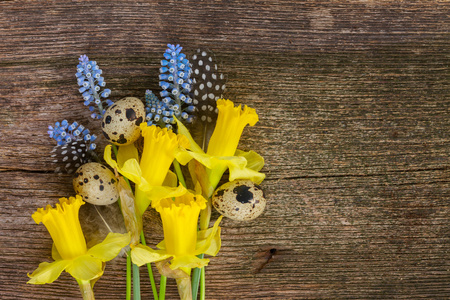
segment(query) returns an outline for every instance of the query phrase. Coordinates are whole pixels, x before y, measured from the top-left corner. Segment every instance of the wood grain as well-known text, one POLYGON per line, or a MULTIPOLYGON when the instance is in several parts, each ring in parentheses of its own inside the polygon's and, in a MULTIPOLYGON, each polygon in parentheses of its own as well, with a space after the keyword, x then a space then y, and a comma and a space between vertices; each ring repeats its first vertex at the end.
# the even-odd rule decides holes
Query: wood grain
MULTIPOLYGON (((55 176, 49 153, 54 144, 46 135, 46 126, 61 119, 78 120, 98 134, 99 123, 91 120, 78 92, 74 74, 78 56, 85 53, 100 64, 114 101, 126 96, 142 98, 146 89, 159 90, 157 79, 160 59, 167 43, 180 43, 188 55, 200 46, 213 50, 228 78, 226 97, 255 108, 261 120, 255 127, 245 129, 239 148, 252 149, 265 156, 267 178, 263 185, 268 201, 266 212, 254 221, 246 223, 224 220, 222 224, 223 247, 207 268, 207 299, 444 299, 450 297, 449 274, 450 125, 449 52, 449 4, 444 1, 316 1, 70 1, 0 1, 0 8, 0 190, 0 259, 0 291, 2 299, 80 299, 78 287, 69 275, 64 274, 54 284, 41 286, 26 285, 26 272, 32 272, 40 262, 51 259, 51 240, 43 225, 35 225, 30 216, 36 209, 73 193, 70 176, 55 176)), ((95 285, 96 299, 125 299, 125 259, 119 258, 108 264, 103 278, 95 285)), ((152 211, 145 216, 147 238, 153 246, 162 239, 160 226, 152 211)), ((143 268, 143 299, 151 299, 151 291, 143 268)), ((167 299, 175 299, 177 294, 175 283, 169 280, 167 299)))

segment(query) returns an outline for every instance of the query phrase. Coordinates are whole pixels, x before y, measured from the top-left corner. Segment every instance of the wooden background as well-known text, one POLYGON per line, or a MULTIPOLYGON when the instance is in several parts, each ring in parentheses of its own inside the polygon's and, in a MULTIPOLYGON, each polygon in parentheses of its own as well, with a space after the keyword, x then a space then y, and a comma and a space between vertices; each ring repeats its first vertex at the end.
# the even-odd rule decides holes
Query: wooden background
MULTIPOLYGON (((255 221, 244 223, 227 220, 222 221, 223 248, 207 269, 207 299, 375 299, 442 299, 450 297, 449 230, 450 169, 449 4, 444 1, 166 1, 0 1, 0 294, 2 299, 72 299, 81 297, 75 281, 66 273, 53 284, 41 286, 26 285, 26 273, 34 270, 40 262, 51 259, 51 240, 43 225, 35 225, 30 215, 38 208, 57 201, 58 197, 73 195, 70 176, 55 176, 49 154, 55 143, 46 134, 46 126, 62 119, 75 120, 98 132, 99 122, 89 120, 89 111, 83 106, 74 75, 78 57, 84 53, 99 63, 114 101, 126 96, 143 97, 146 88, 158 91, 158 65, 167 43, 180 43, 189 55, 199 47, 212 49, 228 77, 226 98, 255 107, 261 120, 255 127, 246 130, 240 144, 241 149, 254 149, 265 157, 267 178, 262 185, 269 201, 265 213, 255 221)), ((97 299, 125 299, 125 259, 118 259, 108 264, 104 275, 94 288, 97 299)), ((150 213, 146 215, 145 231, 150 244, 156 244, 161 237, 161 230, 150 213)), ((142 270, 144 299, 150 299, 151 291, 146 279, 146 271, 142 270)), ((169 280, 167 300, 177 296, 175 283, 169 280)))

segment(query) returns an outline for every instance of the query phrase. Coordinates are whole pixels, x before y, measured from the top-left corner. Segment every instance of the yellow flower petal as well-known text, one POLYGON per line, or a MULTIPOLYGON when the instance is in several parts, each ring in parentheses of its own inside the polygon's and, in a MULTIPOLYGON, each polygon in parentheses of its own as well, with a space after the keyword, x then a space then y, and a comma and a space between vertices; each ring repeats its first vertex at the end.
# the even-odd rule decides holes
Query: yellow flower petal
POLYGON ((216 221, 213 227, 208 229, 204 230, 198 232, 198 241, 196 247, 196 255, 203 253, 213 256, 217 255, 220 249, 221 245, 220 233, 221 231, 219 225, 223 217, 224 216, 220 216, 216 221))
POLYGON ((224 171, 228 168, 230 172, 230 181, 238 179, 248 179, 258 184, 264 180, 265 174, 256 171, 256 170, 262 162, 257 157, 261 157, 255 152, 246 154, 246 156, 211 156, 207 154, 188 151, 184 151, 179 153, 176 159, 180 161, 186 162, 188 156, 189 157, 195 159, 208 169, 206 172, 208 177, 208 182, 215 187, 222 177, 224 171), (252 164, 250 169, 248 166, 248 162, 246 157, 250 158, 252 164))
POLYGON ((72 275, 75 279, 80 280, 91 280, 95 278, 100 277, 103 273, 102 260, 98 259, 86 254, 75 258, 66 268, 66 271, 72 275))
POLYGON ((131 256, 133 263, 139 266, 141 266, 147 263, 155 262, 167 259, 168 258, 172 256, 164 251, 160 250, 154 250, 147 246, 145 246, 141 244, 138 245, 132 248, 131 252, 131 256))
POLYGON ((59 253, 58 254, 58 250, 57 250, 54 242, 52 245, 52 254, 51 254, 54 261, 61 260, 63 260, 59 253))
MULTIPOLYGON (((181 121, 174 117, 177 123, 178 131, 178 133, 185 137, 187 139, 190 146, 189 149, 197 153, 204 153, 200 146, 198 145, 192 137, 189 131, 181 121)), ((185 147, 183 148, 187 148, 189 147, 185 147)))
POLYGON ((142 215, 143 214, 152 201, 160 200, 164 198, 168 198, 177 197, 185 194, 187 190, 181 184, 177 187, 157 186, 151 186, 147 184, 141 184, 137 190, 136 188, 136 199, 138 199, 138 196, 141 195, 140 200, 137 200, 137 206, 142 215))
POLYGON ((87 253, 95 258, 99 259, 104 262, 111 260, 117 256, 123 247, 127 246, 130 242, 130 236, 127 232, 127 234, 112 233, 111 231, 107 236, 102 242, 96 245, 89 249, 87 253))
POLYGON ((42 284, 51 283, 57 279, 65 268, 72 262, 69 260, 59 260, 51 263, 46 262, 42 262, 39 266, 33 273, 28 275, 31 279, 26 283, 33 284, 42 284))
POLYGON ((128 154, 132 153, 132 151, 125 150, 123 153, 121 147, 128 147, 131 145, 125 146, 120 146, 117 155, 121 157, 120 161, 124 164, 120 164, 111 158, 112 145, 106 145, 104 153, 104 159, 112 168, 117 169, 118 172, 130 180, 137 184, 141 184, 143 180, 142 173, 139 164, 138 160, 133 156, 125 156, 128 154), (123 155, 119 155, 121 151, 123 155))
POLYGON ((229 180, 230 181, 236 180, 239 179, 248 179, 257 184, 260 184, 265 178, 265 174, 263 173, 258 172, 249 168, 244 167, 244 168, 238 165, 233 163, 233 161, 229 161, 227 164, 230 173, 229 180))
POLYGON ((171 262, 170 267, 172 270, 180 268, 200 268, 204 266, 207 266, 209 262, 209 259, 201 259, 195 256, 191 255, 185 255, 187 256, 183 256, 175 257, 171 262))
POLYGON ((247 163, 246 167, 255 171, 259 171, 263 168, 264 164, 264 158, 257 153, 253 151, 252 150, 247 152, 237 149, 235 155, 236 156, 240 156, 244 157, 247 161, 247 163))
POLYGON ((176 174, 173 172, 169 170, 167 174, 165 180, 164 178, 163 186, 174 187, 176 187, 178 183, 178 179, 176 174))
POLYGON ((119 146, 118 148, 117 161, 118 165, 124 165, 126 161, 132 159, 136 161, 139 161, 139 156, 137 148, 132 144, 128 144, 130 145, 123 146, 119 146))

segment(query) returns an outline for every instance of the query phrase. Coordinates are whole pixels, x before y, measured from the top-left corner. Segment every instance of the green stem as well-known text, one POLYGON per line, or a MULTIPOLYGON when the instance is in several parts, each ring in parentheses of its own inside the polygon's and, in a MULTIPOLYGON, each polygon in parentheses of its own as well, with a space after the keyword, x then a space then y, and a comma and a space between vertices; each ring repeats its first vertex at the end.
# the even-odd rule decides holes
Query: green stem
POLYGON ((132 263, 133 271, 133 300, 139 300, 141 299, 140 288, 140 279, 139 268, 137 265, 133 264, 132 263))
MULTIPOLYGON (((208 228, 209 226, 211 215, 211 200, 208 200, 207 205, 207 207, 200 212, 200 230, 204 230, 208 228)), ((198 268, 193 269, 192 286, 193 299, 195 300, 197 297, 199 284, 200 284, 201 271, 204 270, 204 267, 200 269, 198 268)), ((202 289, 206 288, 204 286, 205 282, 204 279, 201 283, 203 284, 202 289)), ((202 259, 204 258, 204 254, 197 256, 202 259)))
MULTIPOLYGON (((152 289, 154 299, 157 300, 159 299, 155 281, 151 265, 150 263, 147 263, 147 268, 152 289)), ((141 243, 145 246, 146 244, 145 237, 142 231, 140 236, 141 238, 141 243)))
POLYGON ((77 281, 79 285, 83 300, 95 300, 95 299, 91 284, 89 280, 77 280, 77 281))
POLYGON ((205 278, 206 276, 205 271, 205 267, 202 267, 201 270, 201 276, 200 293, 200 300, 205 300, 206 289, 205 284, 205 278))
POLYGON ((167 277, 162 275, 161 274, 160 283, 160 287, 159 300, 165 300, 166 285, 167 277))
MULTIPOLYGON (((194 268, 192 274, 192 299, 195 300, 197 299, 199 284, 200 283, 201 271, 204 268, 194 268)), ((204 254, 201 254, 196 257, 199 257, 201 259, 205 258, 204 257, 204 254)))
POLYGON ((127 264, 126 283, 126 300, 131 300, 131 253, 132 252, 128 251, 127 256, 127 264))
POLYGON ((185 188, 187 187, 185 182, 184 177, 182 173, 181 167, 178 161, 175 159, 173 162, 174 167, 176 175, 177 175, 178 179, 185 188))

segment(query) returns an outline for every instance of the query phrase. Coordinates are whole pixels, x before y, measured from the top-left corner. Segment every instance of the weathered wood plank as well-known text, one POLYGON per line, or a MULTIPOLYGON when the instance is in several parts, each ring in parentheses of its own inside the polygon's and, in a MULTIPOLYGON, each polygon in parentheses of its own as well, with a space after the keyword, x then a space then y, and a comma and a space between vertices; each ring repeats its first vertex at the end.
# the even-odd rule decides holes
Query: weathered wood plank
MULTIPOLYGON (((253 149, 265 156, 267 179, 263 184, 269 202, 264 215, 249 224, 223 220, 223 248, 207 269, 207 299, 402 298, 444 299, 450 296, 448 278, 450 171, 450 93, 448 71, 450 59, 448 3, 439 1, 327 1, 257 1, 250 3, 235 1, 168 1, 154 2, 84 1, 80 2, 4 1, 0 4, 0 172, 0 245, 0 289, 2 299, 79 299, 79 289, 67 273, 51 285, 39 286, 26 285, 26 273, 33 271, 41 261, 50 260, 51 241, 43 226, 34 224, 30 216, 36 209, 73 193, 70 176, 56 176, 48 154, 54 145, 46 135, 46 126, 61 119, 78 120, 98 134, 98 122, 89 120, 89 112, 83 107, 74 76, 77 59, 84 52, 100 64, 114 101, 129 95, 142 98, 146 89, 159 90, 157 79, 160 58, 166 43, 181 43, 189 55, 198 47, 212 48, 228 77, 226 97, 254 107, 260 115, 260 123, 246 130, 240 145, 242 149, 253 149)), ((123 299, 125 295, 125 260, 120 258, 108 264, 104 277, 95 285, 96 299, 123 299)), ((162 232, 155 215, 148 211, 145 217, 147 238, 152 245, 162 240, 162 232)), ((174 282, 168 282, 168 299, 176 299, 177 291, 174 282)), ((151 287, 143 280, 143 298, 151 298, 151 287)), ((100 149, 106 143, 100 138, 100 149)))

